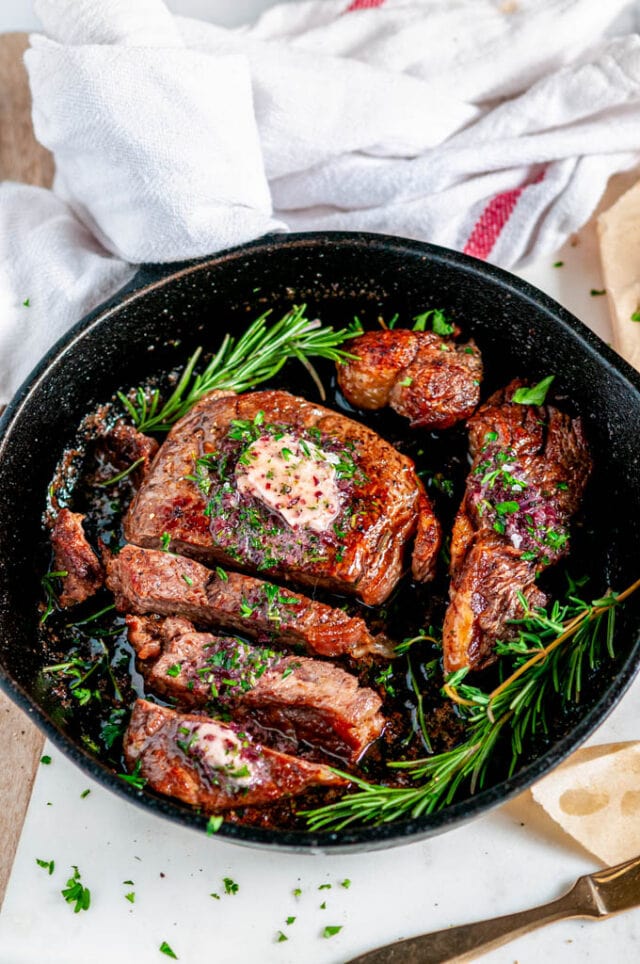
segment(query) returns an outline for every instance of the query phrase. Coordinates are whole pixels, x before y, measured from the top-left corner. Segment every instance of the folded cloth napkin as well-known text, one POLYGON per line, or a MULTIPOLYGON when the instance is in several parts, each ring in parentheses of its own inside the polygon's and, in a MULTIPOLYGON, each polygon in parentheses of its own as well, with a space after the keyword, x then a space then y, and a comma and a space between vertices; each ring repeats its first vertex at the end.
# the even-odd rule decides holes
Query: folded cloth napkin
POLYGON ((52 196, 35 188, 0 186, 0 402, 9 398, 37 358, 61 332, 130 276, 132 263, 175 260, 204 255, 272 231, 324 229, 386 231, 450 246, 506 266, 554 249, 590 216, 610 175, 640 160, 640 43, 637 2, 578 0, 309 0, 272 7, 255 25, 234 31, 171 15, 160 0, 35 0, 46 36, 36 35, 25 57, 32 87, 35 134, 55 154, 56 176, 52 196))

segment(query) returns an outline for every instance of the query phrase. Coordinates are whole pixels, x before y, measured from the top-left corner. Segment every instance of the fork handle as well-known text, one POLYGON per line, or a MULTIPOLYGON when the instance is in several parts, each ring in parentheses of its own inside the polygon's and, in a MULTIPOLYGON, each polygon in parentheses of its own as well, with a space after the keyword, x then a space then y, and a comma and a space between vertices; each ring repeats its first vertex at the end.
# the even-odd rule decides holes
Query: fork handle
POLYGON ((454 927, 397 942, 367 953, 352 960, 347 964, 443 964, 473 960, 472 955, 481 954, 498 947, 528 932, 550 923, 573 917, 599 917, 603 915, 585 878, 580 878, 567 894, 552 902, 524 911, 484 921, 454 927))

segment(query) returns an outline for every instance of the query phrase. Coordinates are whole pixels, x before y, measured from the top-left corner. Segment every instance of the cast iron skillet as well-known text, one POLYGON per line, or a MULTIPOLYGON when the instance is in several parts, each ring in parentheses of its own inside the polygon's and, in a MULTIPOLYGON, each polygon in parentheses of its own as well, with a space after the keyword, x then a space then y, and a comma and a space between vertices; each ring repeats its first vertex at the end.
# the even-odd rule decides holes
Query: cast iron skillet
MULTIPOLYGON (((478 340, 487 363, 489 384, 503 384, 519 373, 535 379, 556 371, 555 397, 566 395, 582 414, 598 467, 591 485, 591 509, 595 532, 590 567, 598 593, 609 585, 622 589, 638 577, 640 534, 640 377, 581 323, 536 289, 499 269, 445 249, 393 237, 351 233, 319 233, 266 238, 194 264, 142 268, 128 287, 78 324, 50 350, 18 392, 0 422, 0 686, 74 762, 115 793, 182 824, 203 829, 206 819, 179 803, 130 788, 57 726, 33 690, 42 659, 35 640, 41 563, 35 548, 43 542, 40 522, 48 483, 60 454, 71 441, 84 414, 119 388, 128 388, 157 371, 181 365, 198 343, 215 349, 224 331, 242 330, 264 304, 274 307, 275 313, 303 300, 327 322, 344 323, 358 313, 364 320, 399 312, 407 318, 430 306, 446 308, 478 340)), ((247 845, 305 852, 374 850, 440 833, 516 795, 566 757, 600 724, 628 687, 638 667, 640 655, 640 608, 633 597, 618 622, 616 662, 606 665, 576 717, 561 727, 557 740, 513 776, 435 814, 389 826, 321 834, 278 832, 224 824, 220 832, 225 839, 247 845)))

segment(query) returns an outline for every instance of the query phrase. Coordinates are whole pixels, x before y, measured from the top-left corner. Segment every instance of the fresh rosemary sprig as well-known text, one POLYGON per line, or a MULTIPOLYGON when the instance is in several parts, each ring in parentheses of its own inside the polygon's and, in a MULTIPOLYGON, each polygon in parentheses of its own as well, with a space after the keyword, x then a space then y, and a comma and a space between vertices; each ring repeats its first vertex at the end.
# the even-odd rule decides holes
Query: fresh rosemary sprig
POLYGON ((353 823, 378 825, 433 812, 451 803, 460 787, 466 784, 472 793, 483 786, 496 744, 503 735, 509 737, 511 746, 510 775, 514 772, 530 737, 547 729, 548 697, 555 692, 564 707, 579 700, 586 667, 593 668, 604 654, 613 655, 613 638, 616 608, 640 587, 640 579, 621 594, 611 593, 588 604, 577 597, 572 582, 565 603, 555 603, 550 611, 525 609, 525 617, 517 621, 518 635, 514 642, 499 644, 502 657, 513 657, 514 671, 489 694, 463 683, 464 670, 452 675, 443 689, 459 706, 468 726, 466 739, 453 749, 416 761, 390 763, 409 774, 416 785, 399 787, 371 784, 347 774, 342 774, 359 788, 336 802, 304 813, 311 831, 339 830, 353 823))
POLYGON ((214 389, 243 392, 274 377, 290 358, 297 358, 308 370, 323 393, 321 383, 309 359, 316 356, 338 362, 354 357, 338 347, 346 340, 360 333, 353 327, 336 331, 331 327, 323 326, 319 320, 310 320, 306 315, 306 304, 293 308, 274 324, 267 327, 268 311, 255 320, 238 340, 226 333, 218 351, 200 374, 194 372, 203 348, 198 348, 190 358, 173 392, 164 404, 160 405, 160 393, 157 389, 149 395, 140 387, 135 390, 132 398, 119 391, 118 397, 140 431, 164 432, 189 411, 196 402, 214 389))
POLYGON ((45 596, 45 607, 39 622, 40 626, 44 625, 47 620, 57 606, 58 594, 56 587, 58 579, 65 578, 69 573, 65 570, 49 571, 42 576, 41 581, 42 588, 45 596))

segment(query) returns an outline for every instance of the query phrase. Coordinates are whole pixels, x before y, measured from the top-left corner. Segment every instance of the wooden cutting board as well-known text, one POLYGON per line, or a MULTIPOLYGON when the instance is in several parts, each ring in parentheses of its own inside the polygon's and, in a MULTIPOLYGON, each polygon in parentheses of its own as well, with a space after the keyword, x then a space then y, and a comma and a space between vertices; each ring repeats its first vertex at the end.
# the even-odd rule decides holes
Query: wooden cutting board
MULTIPOLYGON (((28 44, 27 34, 16 33, 0 35, 0 180, 14 180, 49 187, 53 178, 53 161, 51 155, 35 141, 31 121, 31 103, 26 72, 21 59, 28 44)), ((0 692, 0 841, 0 906, 4 896, 29 801, 35 774, 42 751, 44 737, 24 713, 0 692)))

